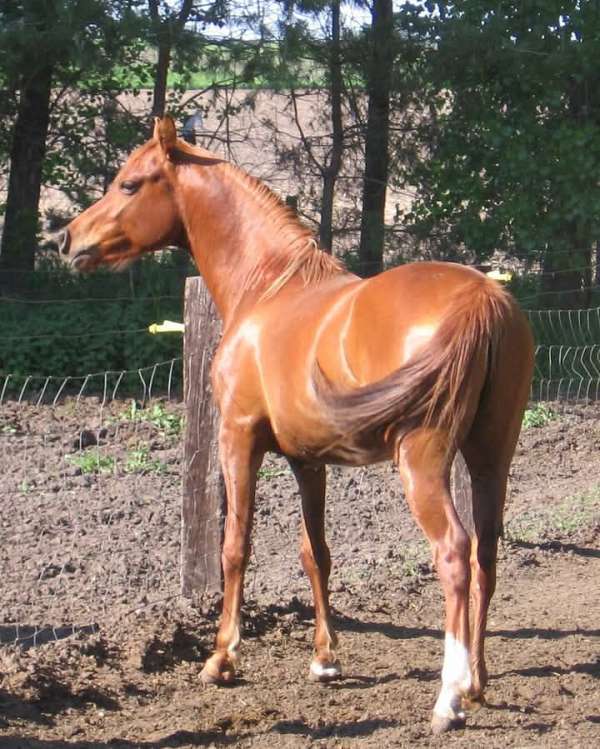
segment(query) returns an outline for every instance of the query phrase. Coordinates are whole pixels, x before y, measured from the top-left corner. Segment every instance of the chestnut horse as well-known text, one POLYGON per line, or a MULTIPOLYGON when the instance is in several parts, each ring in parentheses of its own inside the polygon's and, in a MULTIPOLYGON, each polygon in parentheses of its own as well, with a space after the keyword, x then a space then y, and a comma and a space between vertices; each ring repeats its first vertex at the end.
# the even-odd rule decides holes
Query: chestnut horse
POLYGON ((224 332, 211 372, 221 417, 219 447, 227 494, 227 515, 223 551, 224 601, 215 649, 202 670, 202 681, 223 684, 233 680, 240 641, 240 611, 253 516, 257 472, 267 450, 286 456, 298 481, 303 513, 301 560, 312 585, 315 607, 315 647, 309 673, 312 680, 327 681, 341 676, 328 595, 330 556, 324 533, 325 464, 338 463, 357 466, 390 459, 397 465, 410 509, 428 539, 445 596, 445 640, 441 690, 434 707, 432 725, 435 733, 464 723, 464 706, 482 701, 487 675, 483 651, 488 607, 495 588, 495 568, 508 473, 529 392, 533 361, 532 336, 523 315, 507 292, 494 281, 467 266, 438 262, 403 265, 364 281, 346 270, 340 262, 319 249, 311 234, 266 186, 209 152, 178 140, 172 119, 157 119, 152 139, 132 153, 104 197, 74 220, 61 236, 61 251, 76 269, 89 270, 103 264, 122 267, 145 252, 176 244, 190 250, 222 316, 224 332), (474 532, 470 538, 456 513, 449 489, 450 466, 459 448, 467 462, 472 484, 474 532))

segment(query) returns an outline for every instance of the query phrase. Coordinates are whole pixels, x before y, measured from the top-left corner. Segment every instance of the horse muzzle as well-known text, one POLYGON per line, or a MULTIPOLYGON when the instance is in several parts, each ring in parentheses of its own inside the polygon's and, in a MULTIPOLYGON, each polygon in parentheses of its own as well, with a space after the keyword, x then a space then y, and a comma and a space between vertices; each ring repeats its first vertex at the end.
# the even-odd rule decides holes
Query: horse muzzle
POLYGON ((93 247, 85 247, 78 250, 72 255, 69 258, 70 265, 74 269, 80 271, 90 270, 97 265, 97 248, 92 246, 93 247))
POLYGON ((58 243, 59 252, 71 266, 76 270, 84 270, 94 265, 97 254, 97 248, 94 246, 84 246, 71 254, 72 244, 72 238, 68 228, 65 228, 59 235, 57 239, 58 243))

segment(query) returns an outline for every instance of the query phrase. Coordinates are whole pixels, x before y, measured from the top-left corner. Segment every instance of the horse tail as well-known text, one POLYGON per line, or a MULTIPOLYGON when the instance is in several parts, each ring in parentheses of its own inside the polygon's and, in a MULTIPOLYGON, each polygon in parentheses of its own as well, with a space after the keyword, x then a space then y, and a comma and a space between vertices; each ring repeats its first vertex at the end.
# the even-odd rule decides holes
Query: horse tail
POLYGON ((457 437, 467 431, 478 407, 483 391, 487 390, 493 378, 499 348, 515 318, 516 304, 510 295, 496 282, 482 276, 466 288, 462 288, 449 300, 448 311, 432 338, 401 367, 382 379, 347 391, 341 391, 332 385, 320 369, 315 373, 314 382, 317 395, 327 412, 336 434, 332 447, 339 453, 346 452, 354 457, 369 449, 374 435, 383 433, 385 439, 400 439, 415 428, 428 427, 444 430, 448 437, 448 448, 457 447, 457 437), (481 367, 487 368, 482 379, 481 367))

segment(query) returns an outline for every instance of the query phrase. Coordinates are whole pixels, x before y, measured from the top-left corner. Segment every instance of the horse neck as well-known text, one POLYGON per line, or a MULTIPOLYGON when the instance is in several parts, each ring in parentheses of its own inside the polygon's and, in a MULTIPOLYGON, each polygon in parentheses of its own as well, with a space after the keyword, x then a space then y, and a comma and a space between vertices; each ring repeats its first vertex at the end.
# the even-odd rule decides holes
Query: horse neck
POLYGON ((189 165, 179 170, 177 183, 178 197, 191 252, 225 325, 242 303, 246 306, 253 305, 272 289, 276 289, 278 281, 287 282, 294 274, 294 258, 302 259, 312 252, 320 252, 310 234, 266 187, 225 163, 208 167, 196 167, 189 165))

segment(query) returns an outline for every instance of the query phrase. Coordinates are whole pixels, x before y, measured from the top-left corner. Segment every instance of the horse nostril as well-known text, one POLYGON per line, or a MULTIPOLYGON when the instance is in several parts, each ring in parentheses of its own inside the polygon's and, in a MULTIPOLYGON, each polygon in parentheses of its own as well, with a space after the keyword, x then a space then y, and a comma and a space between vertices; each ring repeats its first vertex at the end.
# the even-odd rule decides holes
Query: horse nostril
POLYGON ((70 246, 70 235, 68 229, 64 229, 58 236, 58 242, 59 252, 62 254, 68 254, 70 246))

